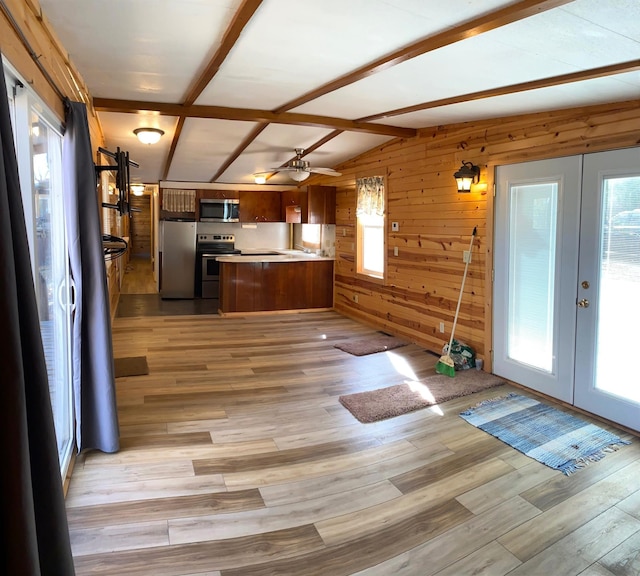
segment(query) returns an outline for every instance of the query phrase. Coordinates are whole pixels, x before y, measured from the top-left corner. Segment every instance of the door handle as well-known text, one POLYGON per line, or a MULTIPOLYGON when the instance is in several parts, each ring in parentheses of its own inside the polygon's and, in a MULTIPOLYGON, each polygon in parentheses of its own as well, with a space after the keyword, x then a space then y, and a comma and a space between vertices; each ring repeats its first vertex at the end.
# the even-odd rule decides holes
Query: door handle
POLYGON ((588 300, 588 299, 583 298, 577 302, 578 307, 583 308, 588 308, 590 304, 588 300))

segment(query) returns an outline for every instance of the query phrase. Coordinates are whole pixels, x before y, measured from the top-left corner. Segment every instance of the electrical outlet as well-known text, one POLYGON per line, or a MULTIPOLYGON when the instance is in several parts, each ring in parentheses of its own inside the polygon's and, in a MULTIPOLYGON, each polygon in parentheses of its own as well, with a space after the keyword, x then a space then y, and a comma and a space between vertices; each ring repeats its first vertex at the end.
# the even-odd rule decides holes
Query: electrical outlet
POLYGON ((355 294, 353 296, 353 301, 356 303, 358 303, 358 296, 359 295, 355 294))
POLYGON ((469 250, 465 250, 464 252, 463 250, 463 262, 466 263, 470 263, 471 261, 471 253, 469 250))
POLYGON ((392 231, 397 232, 399 231, 399 223, 397 222, 392 222, 392 231))
POLYGON ((440 333, 444 333, 445 328, 444 323, 445 322, 440 322, 439 327, 439 329, 440 333))
POLYGON ((394 256, 398 256, 399 253, 398 248, 397 246, 394 246, 393 253, 394 251, 394 256))

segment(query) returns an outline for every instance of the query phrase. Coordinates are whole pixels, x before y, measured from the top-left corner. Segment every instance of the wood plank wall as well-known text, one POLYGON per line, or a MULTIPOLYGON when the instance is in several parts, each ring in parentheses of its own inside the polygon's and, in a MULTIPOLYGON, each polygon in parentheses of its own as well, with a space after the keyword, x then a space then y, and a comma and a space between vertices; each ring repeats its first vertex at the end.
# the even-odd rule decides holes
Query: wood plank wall
MULTIPOLYGON (((64 105, 61 96, 87 104, 89 130, 93 149, 96 152, 99 146, 104 146, 104 139, 101 127, 92 104, 91 96, 84 81, 71 61, 69 56, 42 12, 38 0, 5 0, 10 14, 24 38, 23 40, 4 10, 0 9, 0 51, 11 64, 24 78, 61 121, 65 119, 64 105), (38 62, 43 66, 51 81, 46 76, 38 67, 30 54, 29 49, 38 55, 38 62)), ((117 292, 110 294, 112 303, 117 301, 119 293, 119 285, 115 278, 116 268, 112 266, 109 270, 108 285, 117 292)))
POLYGON ((132 208, 140 210, 140 212, 132 212, 130 223, 131 256, 150 257, 151 253, 151 218, 150 195, 136 196, 132 194, 128 197, 132 208))
POLYGON ((438 353, 449 338, 464 268, 462 252, 467 249, 474 225, 478 230, 464 293, 456 335, 474 348, 490 368, 491 326, 491 292, 493 188, 493 172, 497 165, 640 145, 640 100, 526 115, 423 129, 416 138, 394 140, 338 167, 344 176, 318 179, 321 184, 337 185, 336 256, 334 298, 335 310, 380 329, 406 338, 438 353), (385 284, 355 274, 356 217, 355 177, 387 174, 387 271, 385 284), (481 183, 469 194, 458 194, 453 175, 464 160, 481 166, 481 183), (399 232, 391 232, 391 221, 399 222, 399 232), (445 322, 445 334, 439 332, 439 322, 445 322), (398 256, 393 255, 393 248, 398 246, 398 256))

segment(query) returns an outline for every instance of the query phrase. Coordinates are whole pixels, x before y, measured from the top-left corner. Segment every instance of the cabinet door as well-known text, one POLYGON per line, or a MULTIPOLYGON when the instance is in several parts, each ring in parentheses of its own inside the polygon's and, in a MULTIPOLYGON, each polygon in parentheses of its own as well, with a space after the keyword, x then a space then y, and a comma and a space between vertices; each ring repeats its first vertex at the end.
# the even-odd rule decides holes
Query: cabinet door
POLYGON ((197 192, 197 199, 235 199, 239 198, 239 192, 235 190, 206 190, 198 189, 197 192))
POLYGON ((315 224, 335 224, 336 220, 336 196, 336 187, 320 186, 308 186, 308 223, 315 224))
POLYGON ((281 193, 277 191, 240 191, 240 218, 241 222, 277 222, 281 221, 281 193))
POLYGON ((289 223, 307 223, 308 219, 308 210, 307 193, 303 190, 288 190, 282 192, 281 196, 282 208, 282 221, 289 223))

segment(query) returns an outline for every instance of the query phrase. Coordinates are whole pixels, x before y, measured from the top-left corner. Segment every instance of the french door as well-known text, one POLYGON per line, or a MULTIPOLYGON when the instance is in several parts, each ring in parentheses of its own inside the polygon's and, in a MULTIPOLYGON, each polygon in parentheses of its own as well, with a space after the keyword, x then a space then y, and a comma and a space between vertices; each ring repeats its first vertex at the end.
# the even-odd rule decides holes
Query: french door
POLYGON ((634 304, 633 297, 640 292, 640 148, 499 167, 497 171, 494 284, 494 372, 538 391, 635 429, 640 429, 640 389, 633 376, 634 331, 640 324, 640 307, 634 304))

